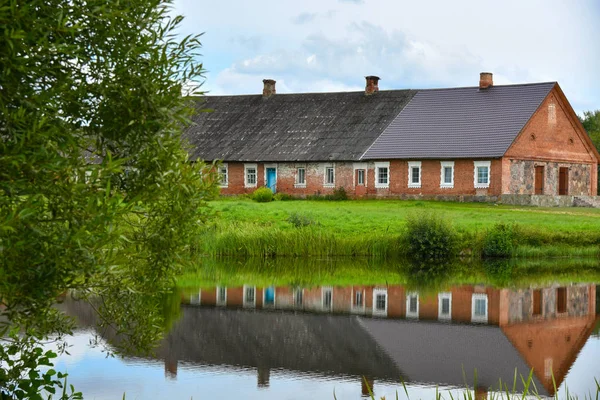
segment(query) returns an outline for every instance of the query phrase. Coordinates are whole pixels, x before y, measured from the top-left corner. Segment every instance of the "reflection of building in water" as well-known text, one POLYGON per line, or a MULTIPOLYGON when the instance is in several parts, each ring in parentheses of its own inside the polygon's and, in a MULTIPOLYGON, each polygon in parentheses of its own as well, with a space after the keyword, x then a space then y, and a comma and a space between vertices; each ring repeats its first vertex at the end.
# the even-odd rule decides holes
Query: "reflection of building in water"
MULTIPOLYGON (((467 371, 477 369, 480 383, 494 385, 500 378, 511 383, 516 367, 525 377, 533 367, 537 385, 541 384, 549 394, 553 392, 552 373, 559 386, 594 327, 596 308, 596 287, 592 285, 557 286, 529 289, 501 289, 475 285, 459 286, 434 295, 424 295, 406 290, 404 286, 366 286, 301 288, 295 287, 277 287, 259 288, 247 285, 242 287, 205 289, 191 296, 190 300, 206 306, 226 306, 230 308, 272 309, 371 316, 379 318, 354 320, 377 344, 408 379, 435 382, 441 384, 463 384, 462 367, 467 371), (417 324, 395 319, 419 320, 425 323, 417 324), (487 328, 468 325, 463 323, 496 326, 487 328), (431 320, 455 324, 431 324, 431 320)), ((381 378, 386 377, 371 373, 365 369, 364 374, 381 378)), ((259 334, 248 330, 247 335, 259 334)), ((329 332, 339 337, 340 332, 329 332)), ((363 381, 363 391, 367 388, 363 381)))
MULTIPOLYGON (((486 388, 497 388, 499 379, 512 386, 515 370, 525 377, 534 369, 534 383, 541 393, 553 395, 552 374, 559 386, 596 324, 596 286, 580 284, 529 289, 500 289, 476 285, 457 286, 436 294, 415 293, 401 286, 314 287, 310 288, 288 287, 261 288, 249 285, 236 288, 203 289, 185 297, 181 315, 157 353, 165 362, 166 377, 176 378, 178 362, 191 366, 222 366, 256 370, 258 387, 267 388, 275 374, 289 373, 328 376, 350 376, 361 382, 361 393, 369 393, 366 386, 377 389, 376 381, 428 382, 437 385, 474 385, 473 372, 477 371, 477 398, 486 398, 486 388)), ((81 311, 70 305, 71 311, 79 315, 81 311)))

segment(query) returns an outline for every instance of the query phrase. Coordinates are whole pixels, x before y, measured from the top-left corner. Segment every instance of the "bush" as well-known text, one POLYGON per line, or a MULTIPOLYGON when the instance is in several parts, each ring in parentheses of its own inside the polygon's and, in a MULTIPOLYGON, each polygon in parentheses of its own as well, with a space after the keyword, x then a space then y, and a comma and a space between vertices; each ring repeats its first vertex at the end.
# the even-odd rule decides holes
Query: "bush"
POLYGON ((435 213, 420 213, 409 216, 407 220, 407 236, 409 255, 414 259, 421 262, 440 261, 452 259, 456 254, 458 241, 456 232, 450 223, 435 213))
POLYGON ((515 231, 515 226, 513 225, 502 223, 498 223, 489 231, 487 233, 484 239, 482 254, 484 258, 506 258, 511 256, 514 249, 516 236, 515 231))
POLYGON ((265 187, 262 187, 255 190, 252 195, 252 199, 257 202, 271 202, 273 199, 273 193, 270 188, 265 187))
POLYGON ((274 195, 274 200, 279 201, 288 201, 295 200, 297 199, 293 196, 289 194, 283 193, 278 193, 274 195))
POLYGON ((317 225, 317 222, 313 220, 310 216, 299 214, 301 213, 293 213, 288 217, 287 221, 291 223, 294 227, 299 228, 308 226, 313 225, 317 225))
POLYGON ((341 200, 348 200, 348 196, 347 193, 344 188, 344 187, 339 187, 335 189, 334 190, 332 195, 330 195, 330 199, 338 201, 341 200))

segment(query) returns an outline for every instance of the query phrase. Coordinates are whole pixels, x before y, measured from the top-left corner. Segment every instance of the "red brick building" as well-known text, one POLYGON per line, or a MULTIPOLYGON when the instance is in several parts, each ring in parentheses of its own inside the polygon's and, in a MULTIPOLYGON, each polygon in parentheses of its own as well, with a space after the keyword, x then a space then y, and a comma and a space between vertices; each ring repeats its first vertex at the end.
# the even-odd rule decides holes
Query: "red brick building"
POLYGON ((378 91, 378 77, 368 76, 365 92, 276 94, 274 81, 265 79, 263 95, 205 97, 197 108, 212 110, 197 114, 185 135, 192 145, 192 159, 210 161, 221 160, 222 194, 249 193, 262 186, 293 195, 327 194, 340 186, 355 197, 410 197, 415 196, 466 199, 476 196, 496 199, 506 195, 593 196, 597 194, 597 168, 600 157, 557 82, 494 86, 491 73, 481 73, 479 86, 444 89, 378 91))

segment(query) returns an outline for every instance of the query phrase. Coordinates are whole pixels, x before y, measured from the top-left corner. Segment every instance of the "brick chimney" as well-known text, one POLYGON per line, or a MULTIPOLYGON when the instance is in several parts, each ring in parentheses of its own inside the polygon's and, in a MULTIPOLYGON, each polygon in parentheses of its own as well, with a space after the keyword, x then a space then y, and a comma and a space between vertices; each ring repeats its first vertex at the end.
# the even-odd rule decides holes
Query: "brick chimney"
POLYGON ((366 76, 366 82, 365 95, 371 95, 379 91, 378 84, 378 80, 379 82, 380 78, 376 76, 366 76))
POLYGON ((480 74, 479 87, 481 89, 486 89, 493 86, 493 74, 489 72, 481 72, 480 74))
POLYGON ((264 79, 263 82, 264 85, 263 90, 263 98, 268 98, 276 94, 276 81, 271 79, 264 79))

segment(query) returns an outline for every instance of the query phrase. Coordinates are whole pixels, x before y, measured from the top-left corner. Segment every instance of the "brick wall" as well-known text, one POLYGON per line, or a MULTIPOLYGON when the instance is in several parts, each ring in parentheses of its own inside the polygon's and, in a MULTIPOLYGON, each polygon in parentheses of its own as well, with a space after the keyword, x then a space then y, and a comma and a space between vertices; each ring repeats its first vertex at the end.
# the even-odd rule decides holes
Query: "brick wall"
POLYGON ((549 190, 543 194, 557 195, 558 177, 558 167, 569 167, 569 194, 580 195, 595 195, 597 182, 597 160, 586 139, 586 134, 582 129, 572 113, 562 94, 555 88, 550 93, 506 153, 502 162, 503 166, 503 173, 502 194, 533 194, 534 170, 534 165, 545 165, 545 187, 549 190))

